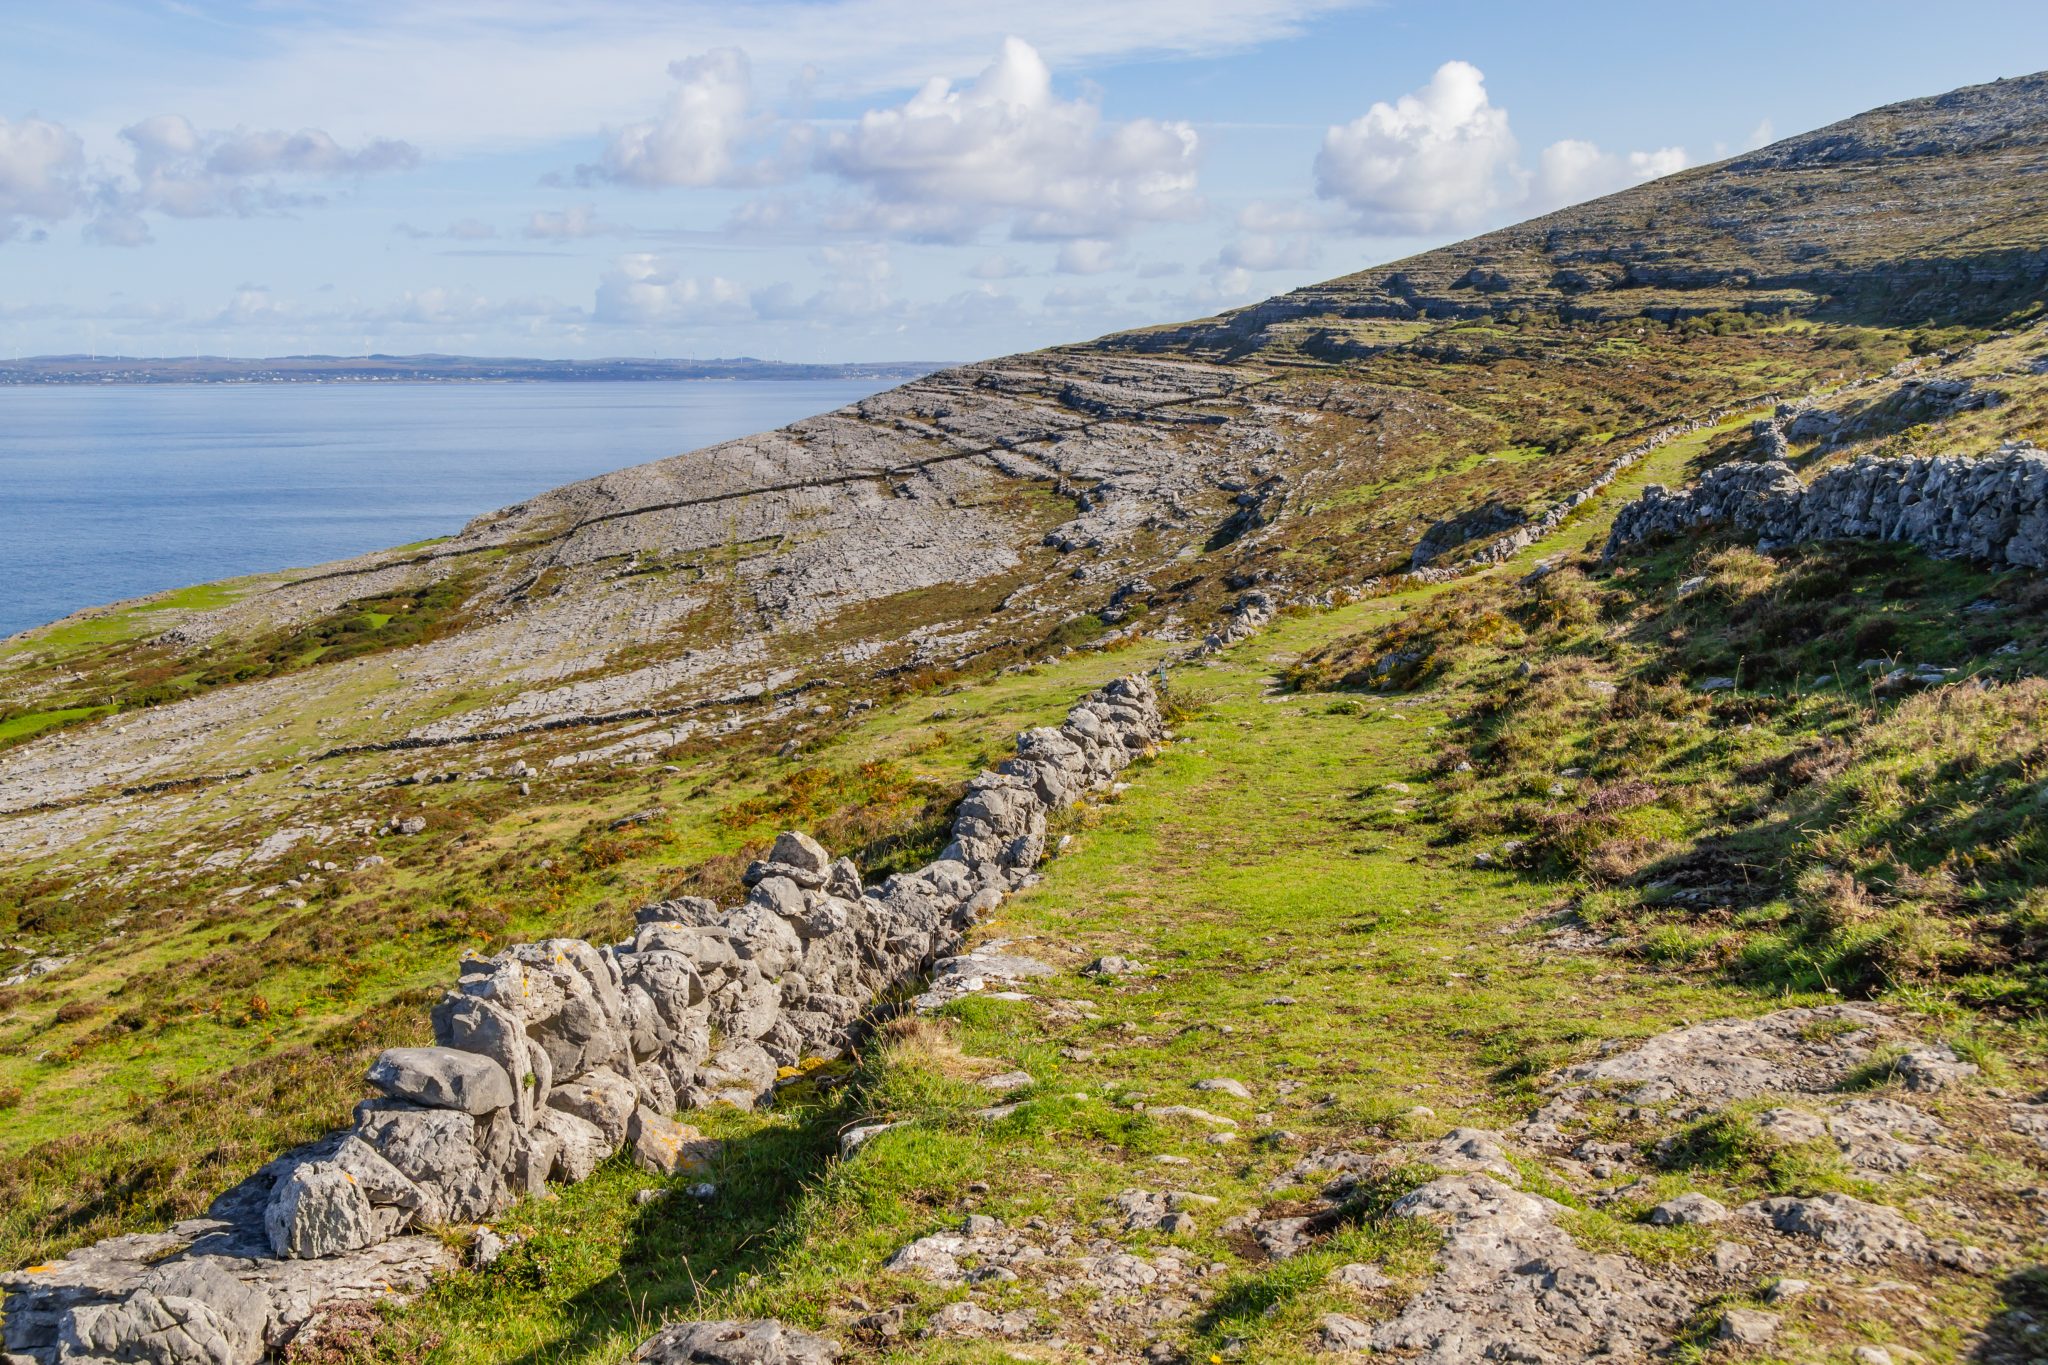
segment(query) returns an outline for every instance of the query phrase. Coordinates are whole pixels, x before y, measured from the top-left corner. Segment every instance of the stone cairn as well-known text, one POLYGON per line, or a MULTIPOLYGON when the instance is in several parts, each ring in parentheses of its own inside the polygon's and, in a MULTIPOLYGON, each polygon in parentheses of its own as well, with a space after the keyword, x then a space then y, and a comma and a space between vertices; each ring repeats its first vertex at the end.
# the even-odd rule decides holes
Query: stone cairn
POLYGON ((633 939, 609 946, 556 938, 461 962, 459 981, 432 1012, 436 1046, 386 1050, 367 1073, 376 1095, 357 1104, 352 1127, 280 1158, 214 1201, 207 1214, 160 1233, 116 1237, 1 1278, 6 1364, 253 1365, 329 1305, 416 1290, 454 1257, 429 1229, 484 1221, 552 1182, 575 1183, 622 1149, 646 1170, 667 1175, 707 1169, 717 1149, 673 1115, 718 1102, 754 1108, 808 1059, 837 1056, 872 1003, 958 950, 970 925, 1031 879, 1044 855, 1047 813, 1100 788, 1165 735, 1156 689, 1145 677, 1125 677, 1087 696, 1059 726, 1021 733, 1015 755, 971 781, 938 861, 866 888, 855 865, 800 833, 785 833, 746 874, 748 897, 734 908, 693 897, 643 907, 633 939))
POLYGON ((2048 565, 2048 454, 2028 442, 2012 442, 1985 457, 1938 456, 1897 458, 1866 456, 1821 474, 1808 485, 1782 461, 1736 462, 1714 467, 1691 486, 1675 492, 1653 485, 1619 513, 1604 552, 1610 558, 1636 543, 1687 535, 1707 527, 1724 526, 1754 537, 1765 552, 1808 542, 1860 538, 1907 543, 1934 557, 1967 560, 1995 568, 2041 568, 2048 565))

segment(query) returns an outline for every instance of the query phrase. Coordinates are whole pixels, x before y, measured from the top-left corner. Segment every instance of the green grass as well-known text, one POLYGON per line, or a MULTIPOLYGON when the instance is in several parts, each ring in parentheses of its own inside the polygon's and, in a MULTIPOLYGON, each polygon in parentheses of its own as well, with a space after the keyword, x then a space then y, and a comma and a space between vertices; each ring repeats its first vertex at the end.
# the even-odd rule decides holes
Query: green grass
POLYGON ((0 746, 19 742, 48 729, 74 723, 104 712, 104 708, 92 707, 74 707, 56 710, 25 713, 0 720, 0 746))

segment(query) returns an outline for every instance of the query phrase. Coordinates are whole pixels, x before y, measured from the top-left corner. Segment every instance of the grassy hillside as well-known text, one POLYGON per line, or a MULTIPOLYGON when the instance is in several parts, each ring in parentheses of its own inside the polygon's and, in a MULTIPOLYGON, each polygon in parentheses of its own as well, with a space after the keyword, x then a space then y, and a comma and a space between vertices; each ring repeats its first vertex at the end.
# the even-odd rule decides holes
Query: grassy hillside
MULTIPOLYGON (((1182 1250, 1167 1316, 1036 1281, 976 1287, 975 1303, 1032 1316, 1018 1352, 1061 1359, 1055 1339, 1128 1358, 1304 1359, 1327 1311, 1384 1320, 1432 1272, 1437 1236, 1389 1212, 1454 1127, 1506 1128, 1544 1101, 1560 1067, 1682 1023, 1832 1001, 1878 1001, 1904 1038, 1945 1040, 1981 1077, 1934 1100, 1965 1164, 1877 1179, 1828 1148, 1774 1139, 1751 1108, 1688 1119, 1599 1107, 1584 1140, 1630 1153, 1610 1181, 1519 1152, 1519 1179, 1562 1204, 1572 1238, 1668 1271, 1693 1305, 1680 1354, 1713 1352, 1717 1322, 1768 1288, 1716 1258, 1717 1233, 1641 1221, 1667 1195, 1853 1192, 1972 1247, 1896 1292, 1858 1269, 1788 1311, 1777 1359, 1834 1359, 1887 1342, 1933 1360, 2022 1358, 2042 1248, 2025 1206, 2045 1160, 2009 1106, 2048 1082, 2039 1032, 2048 595, 2036 581, 1859 542, 1767 555, 1723 535, 1598 558, 1619 504, 1757 450, 1750 423, 1807 398, 1828 421, 1789 429, 1804 474, 1866 454, 1973 453, 2048 433, 2046 83, 2033 77, 1911 104, 1230 315, 942 373, 793 428, 557 490, 428 544, 86 612, 0 645, 0 954, 0 1121, 0 1258, 13 1265, 186 1214, 283 1147, 343 1122, 375 1051, 414 1040, 459 954, 550 934, 618 937, 638 904, 691 891, 724 896, 777 830, 807 828, 878 877, 933 856, 960 787, 1011 741, 1108 677, 1178 659, 1253 585, 1292 605, 1273 628, 1206 664, 1168 666, 1181 734, 1117 798, 1075 813, 1048 878, 987 926, 1063 969, 1020 1002, 974 1001, 898 1026, 767 1113, 707 1117, 728 1148, 708 1208, 622 1167, 504 1219, 515 1251, 392 1315, 360 1355, 457 1360, 615 1359, 662 1315, 769 1314, 829 1329, 858 1359, 1009 1360, 1013 1347, 920 1335, 955 1291, 880 1268, 909 1239, 982 1212, 1048 1237, 1182 1250), (1108 1201, 1127 1188, 1197 1192, 1194 1234, 1123 1233, 1108 1201), (1304 1159, 1325 1147, 1386 1157, 1337 1215, 1317 1204, 1304 1159), (1328 1235, 1303 1256, 1275 1257, 1232 1218, 1296 1212, 1328 1235), (977 1079, 1022 1067, 1034 1080, 1018 1111, 991 1123, 977 1079), (836 1133, 867 1117, 917 1120, 837 1162, 836 1133), (1466 558, 1557 513, 1548 538, 1476 572, 1466 558), (1357 1261, 1392 1281, 1362 1296, 1324 1273, 1357 1261), (1450 582, 1406 577, 1419 541, 1431 535, 1450 582), (1898 663, 1952 669, 1926 688, 1878 685, 1898 663), (1077 973, 1105 952, 1142 963, 1129 978, 1077 973), (1213 1110, 1226 1126, 1143 1112, 1163 1102, 1213 1110)), ((1853 1094, 1900 1095, 1883 1051, 1853 1094)))

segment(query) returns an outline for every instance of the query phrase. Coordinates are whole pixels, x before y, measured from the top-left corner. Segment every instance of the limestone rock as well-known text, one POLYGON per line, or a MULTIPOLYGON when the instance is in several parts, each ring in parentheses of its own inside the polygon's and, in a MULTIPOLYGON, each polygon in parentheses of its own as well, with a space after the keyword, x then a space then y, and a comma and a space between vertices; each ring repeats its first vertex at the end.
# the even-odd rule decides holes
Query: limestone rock
POLYGON ((1896 1060, 1894 1071, 1908 1090, 1919 1092, 1930 1092, 1944 1089, 1978 1074, 1978 1067, 1957 1057, 1948 1044, 1912 1048, 1896 1060))
POLYGON ((1370 1325, 1346 1314, 1328 1313, 1321 1318, 1318 1338, 1320 1346, 1326 1351, 1360 1353, 1372 1350, 1373 1331, 1370 1325))
POLYGON ((486 1057, 448 1047, 387 1049, 369 1070, 368 1080, 393 1099, 480 1115, 512 1106, 515 1092, 504 1067, 486 1057))
MULTIPOLYGON (((436 1041, 441 1047, 485 1057, 499 1065, 512 1084, 512 1107, 520 1123, 531 1125, 537 1087, 534 1066, 528 1053, 533 1049, 516 1015, 487 1000, 453 991, 431 1012, 436 1041)), ((393 1096, 433 1103, 417 1095, 403 1094, 393 1096)))
POLYGON ((639 1094, 633 1083, 618 1073, 599 1067, 569 1082, 556 1085, 549 1096, 548 1107, 569 1113, 588 1121, 600 1131, 608 1148, 615 1150, 625 1142, 630 1121, 639 1104, 639 1094))
POLYGON ((641 1169, 656 1175, 705 1174, 711 1170, 721 1145, 706 1139, 699 1130, 641 1107, 635 1111, 629 1123, 628 1143, 635 1162, 641 1169))
POLYGON ((1661 1226, 1706 1225, 1724 1221, 1729 1215, 1727 1208, 1714 1199, 1700 1193, 1687 1193, 1658 1204, 1648 1212, 1648 1222, 1661 1226))
POLYGON ((1597 1356, 1627 1359, 1648 1356, 1666 1343, 1693 1308, 1689 1298, 1679 1287, 1657 1281, 1623 1257, 1586 1253, 1553 1221, 1559 1206, 1476 1173, 1442 1177, 1399 1198, 1390 1209, 1395 1216, 1427 1219, 1442 1226, 1446 1233, 1437 1276, 1392 1319, 1372 1329, 1374 1350, 1412 1353, 1432 1365, 1462 1365, 1502 1359, 1564 1363, 1597 1356))
POLYGON ((643 1365, 828 1365, 840 1355, 836 1343, 770 1319, 744 1322, 723 1321, 674 1324, 638 1346, 630 1359, 643 1365))
POLYGON ((1661 1034, 1631 1049, 1563 1069, 1558 1078, 1566 1083, 1634 1085, 1627 1099, 1637 1105, 1681 1100, 1720 1104, 1765 1093, 1828 1090, 1869 1057, 1885 1026, 1884 1016, 1866 1008, 1844 1005, 1778 1011, 1755 1019, 1713 1021, 1661 1034))
POLYGON ((587 1178, 616 1148, 606 1140, 604 1132, 588 1120, 566 1110, 551 1107, 536 1115, 536 1130, 552 1138, 557 1145, 553 1176, 567 1183, 578 1183, 587 1178))
POLYGON ((946 1305, 933 1314, 927 1324, 925 1335, 960 1338, 1012 1338, 1026 1335, 1033 1326, 1033 1314, 1024 1310, 996 1313, 969 1301, 962 1301, 946 1305))
POLYGON ((144 1289, 115 1304, 81 1306, 66 1318, 61 1351, 67 1360, 102 1360, 165 1365, 251 1365, 263 1357, 261 1296, 237 1295, 238 1307, 255 1298, 255 1308, 225 1308, 230 1296, 221 1294, 199 1297, 144 1289))
POLYGON ((1377 1266, 1363 1263, 1347 1263, 1331 1271, 1328 1277, 1330 1283, 1339 1287, 1357 1291, 1374 1291, 1391 1287, 1395 1282, 1377 1266))
POLYGON ((298 1166, 276 1186, 265 1209, 264 1220, 272 1251, 281 1258, 306 1259, 324 1257, 369 1246, 378 1240, 370 1200, 355 1177, 336 1163, 309 1162, 298 1166))
POLYGON ((1769 1343, 1776 1335, 1782 1320, 1778 1314, 1753 1309, 1731 1308, 1724 1313, 1716 1329, 1716 1338, 1742 1345, 1762 1346, 1769 1343))
POLYGON ((1928 1248, 1927 1238, 1895 1209, 1865 1202, 1846 1195, 1830 1193, 1808 1198, 1783 1196, 1759 1201, 1743 1207, 1760 1215, 1779 1232, 1815 1238, 1830 1249, 1852 1260, 1867 1263, 1883 1262, 1897 1256, 1924 1254, 1928 1248))
POLYGON ((367 1101, 358 1106, 355 1134, 421 1190, 425 1200, 418 1216, 426 1223, 474 1221, 490 1216, 504 1196, 501 1179, 483 1164, 475 1142, 476 1120, 460 1111, 422 1108, 394 1101, 367 1101))
POLYGON ((832 864, 831 856, 816 840, 801 832, 788 831, 778 835, 766 860, 772 863, 793 867, 822 877, 830 871, 832 864))

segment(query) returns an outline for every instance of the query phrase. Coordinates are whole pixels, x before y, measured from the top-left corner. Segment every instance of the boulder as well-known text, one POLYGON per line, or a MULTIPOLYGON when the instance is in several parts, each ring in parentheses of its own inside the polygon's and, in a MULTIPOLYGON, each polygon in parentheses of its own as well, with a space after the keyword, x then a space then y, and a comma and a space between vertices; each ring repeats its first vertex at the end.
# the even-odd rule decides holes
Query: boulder
POLYGON ((1761 1346, 1769 1343, 1776 1335, 1781 1322, 1780 1315, 1762 1310, 1739 1308, 1731 1308, 1724 1313, 1716 1331, 1716 1338, 1742 1345, 1761 1346))
POLYGON ((418 1220, 428 1224, 479 1220, 495 1212, 504 1197, 502 1181, 484 1165, 476 1148, 476 1121, 461 1111, 425 1108, 397 1101, 365 1101, 357 1106, 355 1135, 371 1147, 418 1188, 424 1197, 418 1220))
POLYGON ((264 1212, 264 1225, 273 1253, 282 1259, 313 1259, 361 1249, 379 1240, 370 1200, 356 1178, 336 1163, 312 1162, 299 1165, 275 1186, 264 1212))
POLYGON ((515 1098, 512 1082, 503 1066, 485 1056, 448 1047, 387 1049, 370 1068, 367 1079, 390 1098, 479 1116, 512 1106, 515 1098))
MULTIPOLYGON (((554 1143, 555 1160, 549 1175, 565 1183, 578 1183, 590 1176, 616 1149, 594 1123, 566 1110, 547 1108, 536 1115, 535 1133, 554 1143)), ((536 1162, 541 1148, 536 1144, 536 1162)))
POLYGON ((1649 1211, 1648 1220, 1651 1224, 1663 1226, 1706 1225, 1723 1221, 1730 1215, 1726 1207, 1710 1197, 1695 1192, 1681 1195, 1660 1203, 1649 1211))
MULTIPOLYGON (((487 1000, 452 991, 431 1013, 435 1038, 438 1045, 495 1061, 512 1083, 512 1106, 520 1123, 530 1124, 536 1101, 537 1078, 529 1054, 533 1049, 516 1015, 487 1000)), ((397 1098, 420 1098, 412 1095, 401 1095, 397 1098)))
POLYGON ((410 1212, 418 1211, 425 1204, 425 1196, 416 1184, 360 1138, 350 1134, 341 1138, 330 1159, 334 1165, 351 1176, 373 1207, 391 1207, 410 1212))
POLYGON ((793 867, 821 876, 828 874, 832 866, 831 855, 814 839, 803 832, 785 831, 777 837, 768 855, 767 862, 793 867))
POLYGON ((771 1091, 776 1079, 777 1067, 773 1058, 755 1042, 733 1043, 717 1052, 696 1076, 696 1087, 707 1094, 709 1102, 721 1102, 744 1108, 753 1108, 771 1091))
POLYGON ((704 1138, 700 1130, 642 1107, 635 1111, 629 1123, 628 1144, 635 1163, 650 1174, 667 1176, 682 1174, 699 1176, 710 1174, 721 1144, 704 1138))
POLYGON ((769 1320, 679 1323, 664 1329, 635 1350, 630 1360, 646 1365, 828 1365, 840 1355, 837 1343, 769 1320))
POLYGON ((595 1126, 603 1135, 609 1149, 615 1150, 626 1140, 628 1124, 639 1103, 639 1093, 633 1082, 608 1069, 597 1069, 555 1087, 549 1098, 548 1107, 576 1115, 595 1126))
POLYGON ((80 1305, 67 1314, 62 1325, 58 1357, 68 1361, 115 1361, 149 1365, 252 1365, 263 1358, 268 1308, 261 1293, 239 1283, 222 1268, 184 1263, 116 1303, 80 1305))

